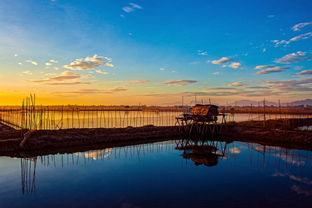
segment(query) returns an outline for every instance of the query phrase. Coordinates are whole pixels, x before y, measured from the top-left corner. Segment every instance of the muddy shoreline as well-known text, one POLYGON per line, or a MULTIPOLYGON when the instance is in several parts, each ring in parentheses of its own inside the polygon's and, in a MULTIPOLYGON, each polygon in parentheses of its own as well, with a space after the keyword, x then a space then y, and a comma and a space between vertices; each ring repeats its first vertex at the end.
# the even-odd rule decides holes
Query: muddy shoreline
MULTIPOLYGON (((21 146, 22 139, 21 135, 25 132, 0 124, 0 156, 24 157, 29 156, 34 156, 50 154, 78 152, 113 147, 140 144, 160 141, 177 140, 183 138, 177 126, 168 127, 160 127, 148 126, 144 127, 114 128, 82 129, 46 130, 40 130, 32 132, 26 142, 21 146)), ((312 125, 312 119, 284 119, 280 120, 269 120, 265 122, 257 121, 250 121, 235 123, 230 123, 222 128, 220 140, 229 142, 234 141, 257 143, 264 145, 277 146, 296 149, 312 150, 312 131, 307 131, 295 130, 297 126, 312 125)))

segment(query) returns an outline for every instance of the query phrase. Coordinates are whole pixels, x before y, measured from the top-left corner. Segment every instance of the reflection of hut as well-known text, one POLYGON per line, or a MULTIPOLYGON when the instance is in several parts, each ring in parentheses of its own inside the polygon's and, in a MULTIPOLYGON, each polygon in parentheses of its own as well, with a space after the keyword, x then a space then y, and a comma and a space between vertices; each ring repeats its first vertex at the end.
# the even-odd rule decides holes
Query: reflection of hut
POLYGON ((219 113, 218 110, 218 106, 214 105, 202 105, 198 104, 193 107, 192 106, 191 114, 193 117, 194 121, 205 122, 216 122, 218 118, 217 117, 219 113))
POLYGON ((194 162, 196 166, 204 164, 206 166, 213 166, 217 165, 218 161, 218 157, 221 156, 216 152, 217 150, 217 148, 213 146, 209 145, 198 146, 194 145, 190 145, 180 149, 184 149, 183 155, 182 153, 183 158, 190 159, 194 162))

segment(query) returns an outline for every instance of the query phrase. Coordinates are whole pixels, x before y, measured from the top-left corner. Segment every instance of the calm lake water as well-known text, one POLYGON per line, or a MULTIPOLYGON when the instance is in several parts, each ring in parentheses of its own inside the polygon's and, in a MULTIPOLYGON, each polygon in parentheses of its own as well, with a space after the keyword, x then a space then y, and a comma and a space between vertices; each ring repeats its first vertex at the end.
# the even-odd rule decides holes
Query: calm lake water
POLYGON ((119 207, 124 208, 149 207, 310 207, 312 203, 312 152, 299 150, 292 150, 246 143, 235 142, 227 144, 223 143, 214 144, 218 149, 214 155, 208 154, 204 156, 190 156, 190 149, 185 151, 176 149, 177 141, 158 143, 105 149, 71 154, 62 154, 23 159, 4 157, 0 157, 0 207, 119 207))
MULTIPOLYGON (((181 116, 182 112, 178 111, 157 112, 153 111, 80 111, 46 111, 41 114, 31 114, 27 116, 32 120, 28 122, 27 127, 33 128, 33 123, 36 123, 37 129, 53 129, 84 128, 122 128, 130 126, 135 127, 139 127, 147 125, 162 126, 172 126, 176 125, 176 117, 181 116), (28 126, 30 122, 32 126, 28 126), (37 121, 33 122, 33 120, 37 121)), ((266 114, 265 116, 262 114, 226 114, 226 121, 235 121, 237 122, 251 120, 278 119, 283 118, 306 118, 312 116, 305 115, 283 114, 266 114)), ((2 118, 7 121, 21 127, 21 119, 22 115, 18 112, 7 114, 6 112, 2 112, 2 118)), ((222 122, 222 116, 218 116, 218 122, 222 122)))

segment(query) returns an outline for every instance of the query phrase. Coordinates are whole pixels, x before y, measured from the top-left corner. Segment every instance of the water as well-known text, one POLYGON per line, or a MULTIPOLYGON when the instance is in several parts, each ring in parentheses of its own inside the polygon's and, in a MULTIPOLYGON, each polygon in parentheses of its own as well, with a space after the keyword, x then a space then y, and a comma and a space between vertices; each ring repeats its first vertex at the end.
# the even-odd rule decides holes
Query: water
POLYGON ((228 144, 222 143, 217 143, 217 157, 205 161, 200 158, 184 156, 190 151, 176 150, 176 142, 163 142, 158 143, 106 149, 70 154, 62 154, 23 159, 0 157, 0 207, 119 207, 123 208, 149 207, 310 207, 312 200, 312 168, 311 164, 312 152, 300 150, 294 150, 236 142, 228 144))
MULTIPOLYGON (((21 121, 23 117, 18 111, 8 112, 0 112, 0 119, 2 119, 18 126, 24 126, 28 128, 34 128, 34 122, 35 124, 35 129, 59 129, 82 128, 124 128, 129 126, 138 127, 149 125, 160 126, 172 126, 176 125, 176 117, 181 115, 181 111, 164 111, 160 112, 150 111, 84 111, 74 110, 72 111, 44 111, 44 113, 30 114, 28 115, 29 121, 22 123, 21 121)), ((261 121, 264 120, 264 114, 226 114, 226 120, 240 122, 240 121, 255 120, 261 121)), ((306 118, 311 116, 306 115, 284 114, 266 114, 265 119, 297 118, 306 118)), ((218 122, 222 122, 222 117, 221 114, 218 118, 218 122)))

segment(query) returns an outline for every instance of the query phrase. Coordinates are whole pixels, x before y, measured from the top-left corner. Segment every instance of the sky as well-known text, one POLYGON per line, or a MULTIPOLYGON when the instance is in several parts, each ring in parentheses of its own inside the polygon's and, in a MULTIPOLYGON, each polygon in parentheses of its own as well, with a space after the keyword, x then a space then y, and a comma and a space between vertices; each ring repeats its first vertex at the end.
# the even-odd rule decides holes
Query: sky
POLYGON ((121 104, 132 105, 170 105, 181 104, 183 98, 185 104, 194 104, 195 97, 205 103, 210 99, 213 103, 220 104, 231 103, 238 100, 264 100, 288 102, 312 97, 312 0, 306 0, 192 0, 74 0, 0 0, 0 105, 20 104, 25 96, 35 92, 39 104, 90 104, 117 105, 121 104))

